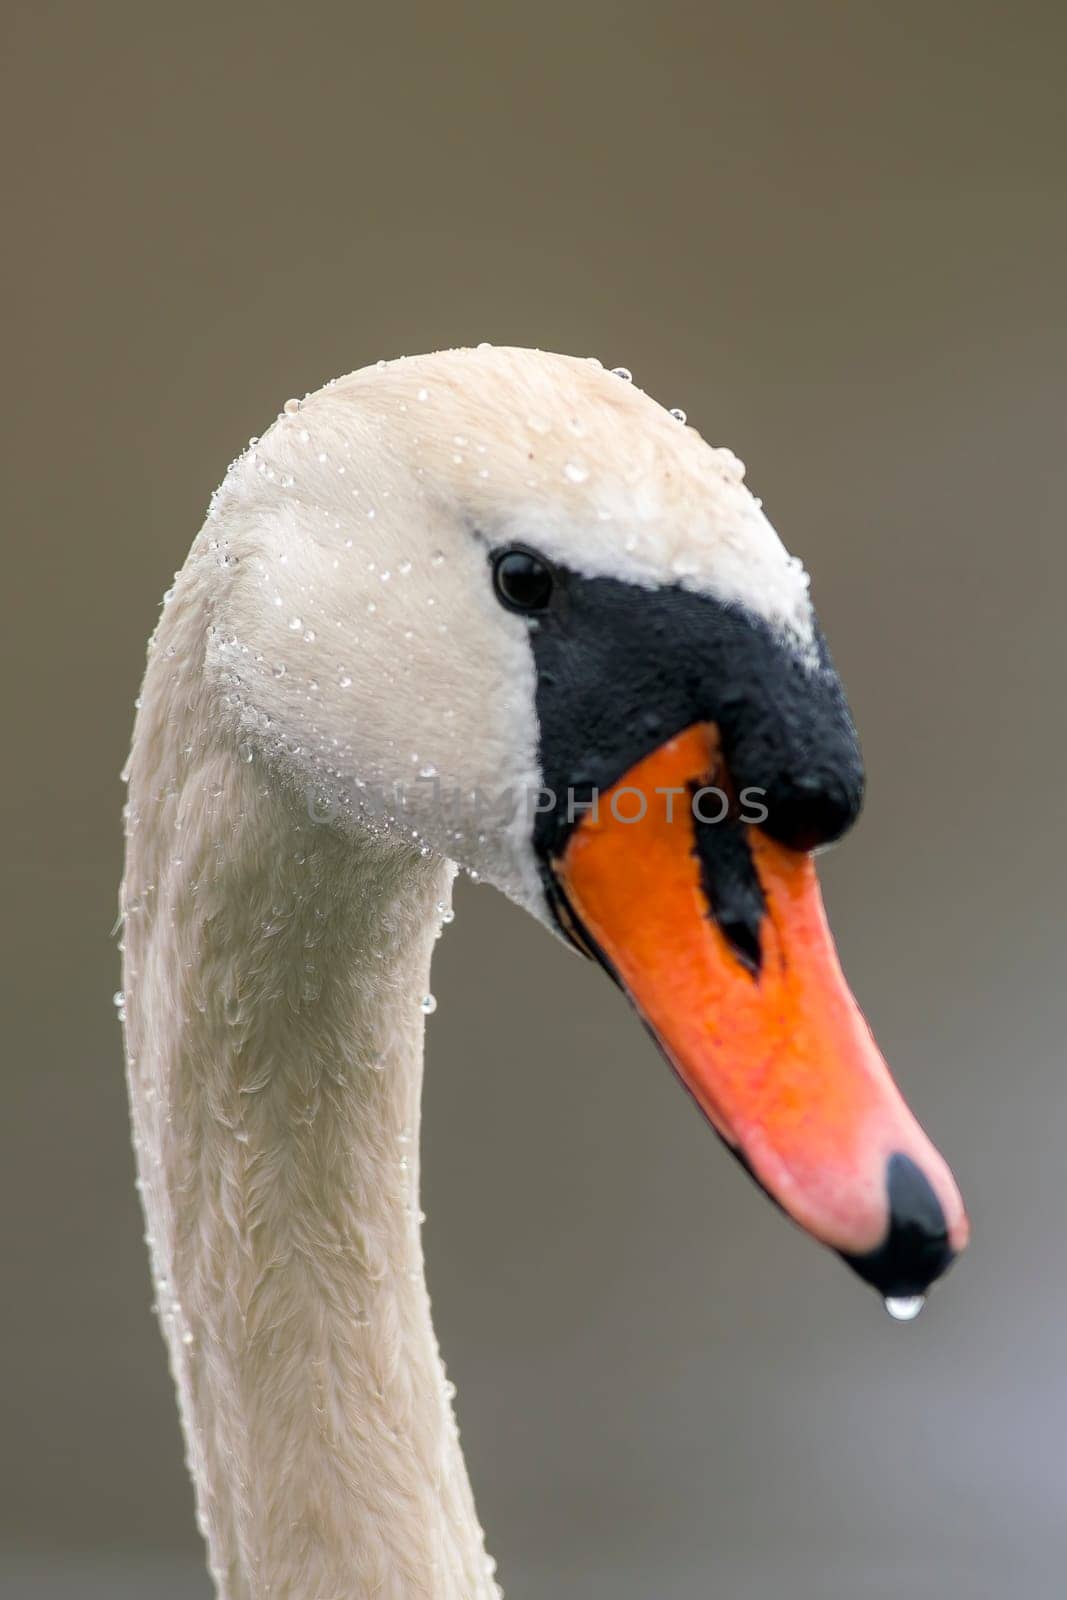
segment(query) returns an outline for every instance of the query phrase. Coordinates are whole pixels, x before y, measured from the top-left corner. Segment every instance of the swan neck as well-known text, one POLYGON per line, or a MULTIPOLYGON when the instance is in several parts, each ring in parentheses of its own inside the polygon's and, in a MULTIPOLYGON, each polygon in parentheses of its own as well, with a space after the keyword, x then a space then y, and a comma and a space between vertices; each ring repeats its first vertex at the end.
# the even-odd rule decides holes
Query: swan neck
POLYGON ((430 1317, 419 1230, 418 1142, 425 996, 440 907, 451 899, 448 866, 375 839, 346 837, 314 822, 296 795, 245 751, 227 744, 194 666, 174 669, 158 642, 150 661, 129 770, 127 871, 123 889, 125 1029, 134 1139, 160 1316, 175 1379, 201 1527, 221 1600, 488 1599, 497 1593, 476 1517, 430 1317))

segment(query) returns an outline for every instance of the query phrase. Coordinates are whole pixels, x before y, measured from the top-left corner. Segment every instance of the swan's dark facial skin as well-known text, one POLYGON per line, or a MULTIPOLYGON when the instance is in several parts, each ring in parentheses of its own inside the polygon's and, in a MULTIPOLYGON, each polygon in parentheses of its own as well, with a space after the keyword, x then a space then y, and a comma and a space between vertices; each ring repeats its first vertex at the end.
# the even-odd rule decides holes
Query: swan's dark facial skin
MULTIPOLYGON (((561 911, 552 861, 560 856, 594 793, 604 794, 651 751, 693 724, 714 723, 735 794, 759 796, 767 835, 794 849, 808 850, 841 837, 862 807, 864 774, 855 727, 823 635, 817 628, 808 658, 776 636, 766 622, 741 608, 674 584, 653 589, 607 577, 587 577, 547 560, 529 545, 511 544, 490 552, 496 597, 506 609, 528 616, 535 673, 543 784, 558 800, 535 817, 534 844, 554 910, 561 911)), ((719 925, 731 931, 736 952, 756 968, 760 961, 758 923, 765 909, 744 834, 735 817, 712 825, 696 815, 693 846, 701 865, 702 880, 719 925)))
POLYGON ((548 898, 562 930, 624 988, 678 1074, 721 1136, 773 1199, 887 1297, 919 1294, 945 1270, 966 1239, 966 1220, 951 1174, 906 1110, 842 978, 824 918, 810 853, 846 832, 863 804, 864 773, 853 719, 821 631, 804 652, 746 609, 676 585, 649 588, 610 577, 587 577, 549 562, 528 546, 491 551, 492 580, 502 606, 527 617, 534 665, 542 783, 557 799, 537 813, 532 835, 548 898), (713 793, 723 802, 709 813, 701 797, 713 793))
MULTIPOLYGON (((856 819, 863 799, 864 775, 855 726, 822 633, 816 629, 810 665, 761 619, 735 605, 676 586, 651 589, 606 577, 586 577, 545 562, 526 547, 510 546, 493 554, 498 587, 514 563, 538 600, 528 611, 536 674, 541 766, 546 787, 561 794, 572 788, 577 798, 608 789, 646 753, 695 722, 714 722, 720 730, 723 753, 738 791, 750 785, 766 791, 767 833, 795 849, 810 849, 838 838, 856 819), (550 581, 548 588, 527 574, 535 559, 550 581)), ((539 814, 536 843, 540 854, 559 853, 573 824, 559 808, 539 814)))

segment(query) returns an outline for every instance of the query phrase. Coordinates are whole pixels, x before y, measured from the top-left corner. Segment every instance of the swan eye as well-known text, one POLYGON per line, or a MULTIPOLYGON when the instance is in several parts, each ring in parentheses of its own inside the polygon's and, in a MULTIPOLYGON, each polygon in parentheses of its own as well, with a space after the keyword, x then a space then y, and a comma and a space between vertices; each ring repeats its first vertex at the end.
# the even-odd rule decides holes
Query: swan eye
POLYGON ((531 613, 543 610, 548 604, 553 590, 553 574, 548 564, 533 552, 522 547, 513 546, 498 553, 493 559, 493 577, 497 597, 508 609, 522 613, 531 613))

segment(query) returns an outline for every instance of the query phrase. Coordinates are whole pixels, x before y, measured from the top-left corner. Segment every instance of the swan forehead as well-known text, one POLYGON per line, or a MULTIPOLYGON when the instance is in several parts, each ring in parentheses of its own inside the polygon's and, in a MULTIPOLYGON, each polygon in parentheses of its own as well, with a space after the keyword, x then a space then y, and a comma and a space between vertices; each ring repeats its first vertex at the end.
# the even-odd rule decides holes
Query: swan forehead
POLYGON ((522 539, 584 576, 611 576, 646 587, 676 584, 746 607, 803 648, 810 645, 814 629, 807 580, 802 564, 790 555, 744 480, 744 464, 728 449, 714 448, 640 389, 592 361, 525 350, 489 347, 405 359, 361 371, 320 393, 328 407, 355 404, 374 418, 384 447, 407 459, 421 481, 492 545, 522 539))

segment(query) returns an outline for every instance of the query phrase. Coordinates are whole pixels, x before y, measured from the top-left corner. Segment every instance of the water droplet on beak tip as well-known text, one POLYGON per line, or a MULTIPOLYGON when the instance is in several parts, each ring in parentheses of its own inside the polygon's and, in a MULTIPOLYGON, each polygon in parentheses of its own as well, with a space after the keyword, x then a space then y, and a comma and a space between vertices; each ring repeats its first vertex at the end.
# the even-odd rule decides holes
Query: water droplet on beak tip
POLYGON ((923 1309, 926 1298, 922 1295, 909 1296, 887 1297, 884 1302, 886 1311, 895 1320, 901 1322, 913 1321, 923 1309))

